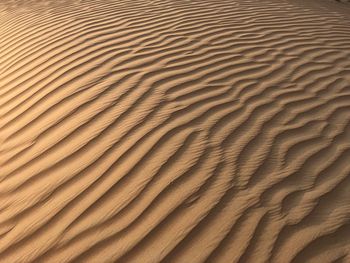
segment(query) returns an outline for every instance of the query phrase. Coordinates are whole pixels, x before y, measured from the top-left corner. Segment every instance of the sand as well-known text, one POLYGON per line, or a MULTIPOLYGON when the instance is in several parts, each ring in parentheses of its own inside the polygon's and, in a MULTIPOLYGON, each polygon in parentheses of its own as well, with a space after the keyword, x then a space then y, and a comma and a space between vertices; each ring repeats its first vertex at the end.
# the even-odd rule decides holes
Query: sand
POLYGON ((175 262, 186 263, 209 262, 279 262, 350 262, 350 2, 341 0, 126 0, 1 0, 0 9, 0 262, 175 262))

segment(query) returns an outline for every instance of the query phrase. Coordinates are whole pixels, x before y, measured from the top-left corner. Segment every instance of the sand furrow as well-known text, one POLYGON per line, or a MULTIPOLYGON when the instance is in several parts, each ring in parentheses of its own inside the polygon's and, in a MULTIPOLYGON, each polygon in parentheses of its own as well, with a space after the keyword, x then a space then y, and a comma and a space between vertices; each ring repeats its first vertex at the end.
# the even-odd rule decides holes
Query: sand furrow
POLYGON ((349 225, 350 221, 349 191, 350 183, 350 8, 347 0, 267 0, 259 1, 247 0, 163 1, 157 0, 85 1, 2 0, 0 8, 0 262, 293 262, 348 262, 350 257, 349 225))

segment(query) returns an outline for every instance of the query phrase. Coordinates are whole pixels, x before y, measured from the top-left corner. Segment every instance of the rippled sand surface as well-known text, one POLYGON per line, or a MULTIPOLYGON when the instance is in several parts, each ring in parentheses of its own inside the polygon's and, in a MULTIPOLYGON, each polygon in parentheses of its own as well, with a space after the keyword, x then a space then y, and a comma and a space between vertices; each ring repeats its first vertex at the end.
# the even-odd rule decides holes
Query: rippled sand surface
POLYGON ((344 0, 87 0, 1 0, 0 5, 0 263, 29 262, 101 262, 143 263, 164 262, 195 263, 199 262, 306 263, 350 262, 350 2, 344 0))

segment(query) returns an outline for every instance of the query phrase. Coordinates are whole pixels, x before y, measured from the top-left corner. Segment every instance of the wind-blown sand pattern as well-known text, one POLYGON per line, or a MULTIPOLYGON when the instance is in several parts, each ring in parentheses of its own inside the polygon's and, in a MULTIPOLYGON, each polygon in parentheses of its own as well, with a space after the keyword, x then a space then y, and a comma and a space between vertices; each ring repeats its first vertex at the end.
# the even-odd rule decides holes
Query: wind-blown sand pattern
POLYGON ((0 262, 279 262, 350 262, 350 7, 347 1, 279 0, 153 0, 86 0, 1 0, 0 8, 0 262))

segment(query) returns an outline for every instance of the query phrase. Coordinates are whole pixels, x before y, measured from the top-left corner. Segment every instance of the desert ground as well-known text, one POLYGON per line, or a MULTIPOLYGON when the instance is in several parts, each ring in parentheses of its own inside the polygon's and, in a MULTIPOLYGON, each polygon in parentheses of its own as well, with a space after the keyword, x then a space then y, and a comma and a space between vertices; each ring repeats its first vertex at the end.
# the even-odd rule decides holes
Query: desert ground
POLYGON ((188 263, 214 262, 265 263, 350 263, 350 1, 337 0, 0 0, 0 263, 122 262, 149 263, 163 262, 188 263))

